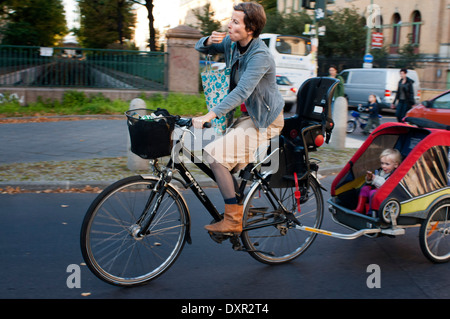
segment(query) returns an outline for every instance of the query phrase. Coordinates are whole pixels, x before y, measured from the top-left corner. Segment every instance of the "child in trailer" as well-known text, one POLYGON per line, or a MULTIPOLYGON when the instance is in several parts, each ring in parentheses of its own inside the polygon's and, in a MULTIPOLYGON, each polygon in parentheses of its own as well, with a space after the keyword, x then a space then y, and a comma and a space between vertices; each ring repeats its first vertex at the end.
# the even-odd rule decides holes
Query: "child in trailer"
POLYGON ((394 171, 400 164, 402 159, 399 151, 395 149, 386 149, 380 154, 381 170, 376 170, 375 173, 368 171, 366 175, 366 185, 362 187, 359 195, 357 208, 354 211, 361 214, 367 214, 366 209, 366 204, 369 200, 369 208, 370 206, 370 202, 376 191, 383 185, 386 180, 394 171))

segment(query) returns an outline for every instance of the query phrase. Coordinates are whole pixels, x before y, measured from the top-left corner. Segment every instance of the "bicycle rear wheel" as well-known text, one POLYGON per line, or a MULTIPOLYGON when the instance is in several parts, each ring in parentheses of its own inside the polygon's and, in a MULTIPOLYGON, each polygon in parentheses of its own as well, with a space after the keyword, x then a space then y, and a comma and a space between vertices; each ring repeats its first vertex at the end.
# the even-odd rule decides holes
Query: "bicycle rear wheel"
MULTIPOLYGON (((254 184, 250 190, 244 203, 244 208, 243 227, 254 227, 278 221, 284 221, 274 226, 266 226, 246 231, 244 230, 241 236, 242 241, 245 247, 253 258, 263 263, 270 264, 281 264, 292 260, 304 253, 314 240, 317 234, 309 232, 305 232, 295 229, 295 223, 286 219, 274 197, 260 184, 254 184)), ((300 186, 301 194, 301 212, 298 211, 297 202, 295 196, 295 187, 289 188, 278 188, 273 190, 285 208, 289 211, 304 225, 316 228, 320 228, 323 218, 323 199, 320 187, 314 178, 309 178, 309 188, 306 185, 300 186)))
POLYGON ((357 124, 355 120, 348 120, 347 123, 347 127, 346 132, 349 133, 353 133, 355 130, 357 126, 357 124))
POLYGON ((151 197, 157 178, 145 179, 141 176, 133 176, 121 180, 109 186, 94 200, 87 212, 82 225, 81 236, 81 248, 84 259, 90 270, 99 278, 111 284, 121 286, 133 286, 146 283, 164 273, 174 262, 183 248, 189 221, 189 217, 186 205, 182 197, 172 186, 168 185, 166 190, 162 195, 161 202, 147 232, 142 236, 137 235, 139 221, 147 201, 151 198, 149 213, 158 200, 158 195, 151 197))

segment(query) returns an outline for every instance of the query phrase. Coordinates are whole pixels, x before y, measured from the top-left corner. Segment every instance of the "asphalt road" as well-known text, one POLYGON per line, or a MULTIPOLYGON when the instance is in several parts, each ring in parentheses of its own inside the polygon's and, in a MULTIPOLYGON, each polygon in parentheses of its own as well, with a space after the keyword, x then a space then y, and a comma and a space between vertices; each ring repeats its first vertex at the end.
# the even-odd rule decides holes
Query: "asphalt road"
MULTIPOLYGON (((80 226, 85 212, 96 194, 33 194, 0 195, 0 270, 0 299, 127 299, 178 300, 178 307, 185 305, 186 300, 220 299, 246 300, 329 299, 450 299, 449 264, 432 264, 422 255, 419 245, 417 228, 407 230, 406 235, 395 238, 383 237, 374 239, 365 237, 349 241, 319 236, 309 250, 293 262, 278 266, 270 266, 259 263, 246 253, 233 251, 228 241, 218 245, 210 239, 203 227, 211 219, 198 201, 190 191, 183 191, 192 214, 192 245, 186 245, 177 262, 163 275, 145 286, 134 288, 120 288, 104 283, 93 275, 83 263, 79 245, 80 226), (368 288, 367 281, 372 272, 370 264, 379 266, 380 288, 368 288), (72 273, 71 266, 80 267, 80 288, 68 288, 67 281, 72 273)), ((332 222, 326 211, 322 229, 349 233, 346 229, 332 222)), ((221 199, 218 189, 208 188, 207 193, 220 209, 221 199)), ((333 175, 322 180, 325 187, 329 188, 333 175)), ((325 201, 330 196, 325 192, 325 201)))
MULTIPOLYGON (((221 306, 223 315, 227 301, 232 300, 238 305, 243 302, 269 303, 270 314, 290 313, 295 299, 295 310, 301 305, 307 309, 328 310, 315 304, 311 300, 350 300, 353 306, 353 299, 367 300, 394 300, 397 309, 399 299, 449 299, 450 293, 449 264, 433 265, 420 252, 417 229, 411 229, 403 236, 396 238, 385 237, 374 239, 365 237, 348 241, 319 236, 308 251, 291 263, 275 267, 259 263, 246 253, 233 251, 228 241, 220 245, 211 240, 202 226, 211 221, 200 203, 190 191, 184 191, 192 216, 192 245, 186 245, 176 263, 161 277, 142 287, 128 289, 111 286, 96 278, 84 264, 79 245, 79 233, 84 214, 96 194, 84 194, 26 193, 0 196, 0 299, 3 310, 10 308, 21 313, 52 309, 46 300, 70 301, 113 300, 100 309, 102 315, 106 309, 116 311, 119 299, 144 299, 150 313, 155 309, 176 315, 188 308, 207 304, 221 306), (379 267, 380 288, 369 288, 367 283, 374 265, 379 267), (68 283, 74 269, 80 269, 80 287, 69 288, 68 283), (23 307, 11 299, 34 301, 33 307, 23 307)), ((56 161, 127 155, 126 146, 128 135, 125 120, 98 120, 91 121, 9 124, 0 124, 0 164, 19 162, 56 161)), ((325 211, 324 229, 339 232, 349 232, 332 222, 329 213, 325 211)), ((219 207, 222 201, 218 190, 210 187, 206 192, 219 207)), ((346 137, 356 145, 365 139, 359 130, 346 137)), ((66 308, 72 314, 79 310, 84 316, 87 312, 85 307, 66 308)), ((349 308, 333 308, 332 313, 349 313, 349 308)), ((329 188, 333 176, 323 179, 324 186, 329 188)), ((393 121, 392 117, 384 116, 382 122, 393 121)), ((329 195, 324 193, 326 201, 329 195)))

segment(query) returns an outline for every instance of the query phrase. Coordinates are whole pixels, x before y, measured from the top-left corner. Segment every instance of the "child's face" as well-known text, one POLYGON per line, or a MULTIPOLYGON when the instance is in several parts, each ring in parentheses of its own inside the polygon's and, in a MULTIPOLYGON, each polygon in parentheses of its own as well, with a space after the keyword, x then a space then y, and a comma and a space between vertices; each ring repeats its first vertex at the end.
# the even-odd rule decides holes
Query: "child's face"
POLYGON ((385 156, 381 158, 381 167, 383 171, 387 174, 392 173, 394 169, 395 169, 398 167, 398 163, 397 163, 389 156, 385 156))
POLYGON ((372 103, 376 102, 376 97, 373 95, 369 95, 369 99, 368 99, 370 103, 372 103))

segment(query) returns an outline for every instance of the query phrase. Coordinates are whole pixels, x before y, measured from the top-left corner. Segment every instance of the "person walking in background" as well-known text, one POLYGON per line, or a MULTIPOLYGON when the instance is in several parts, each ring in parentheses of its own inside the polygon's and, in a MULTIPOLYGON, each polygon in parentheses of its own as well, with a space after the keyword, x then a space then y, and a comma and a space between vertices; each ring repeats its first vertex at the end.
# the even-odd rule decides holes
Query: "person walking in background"
POLYGON ((339 80, 339 82, 334 92, 332 104, 332 113, 333 115, 334 107, 334 102, 337 97, 344 97, 345 95, 344 84, 344 80, 338 73, 337 67, 335 65, 331 65, 329 68, 329 77, 335 78, 339 80))
POLYGON ((402 68, 400 71, 400 76, 401 78, 398 85, 396 96, 390 108, 396 108, 396 117, 398 122, 402 122, 402 120, 405 116, 407 112, 411 107, 411 106, 415 104, 414 96, 414 92, 413 85, 414 81, 407 76, 407 69, 402 68), (395 107, 395 104, 398 100, 398 103, 395 107))

